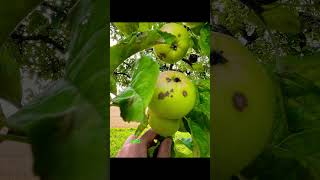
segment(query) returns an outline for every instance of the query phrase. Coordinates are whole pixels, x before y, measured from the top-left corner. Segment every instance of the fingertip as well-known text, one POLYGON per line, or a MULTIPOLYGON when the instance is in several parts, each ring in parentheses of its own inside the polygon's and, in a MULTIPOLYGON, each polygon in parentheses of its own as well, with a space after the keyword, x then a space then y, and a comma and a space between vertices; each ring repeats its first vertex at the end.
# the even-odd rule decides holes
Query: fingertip
POLYGON ((143 143, 148 146, 153 143, 154 139, 159 135, 156 133, 151 129, 149 129, 146 133, 145 131, 145 135, 144 133, 141 138, 140 137, 142 143, 143 143))
POLYGON ((172 138, 171 140, 171 138, 168 138, 164 139, 161 143, 158 153, 158 157, 163 158, 170 158, 171 156, 172 138))

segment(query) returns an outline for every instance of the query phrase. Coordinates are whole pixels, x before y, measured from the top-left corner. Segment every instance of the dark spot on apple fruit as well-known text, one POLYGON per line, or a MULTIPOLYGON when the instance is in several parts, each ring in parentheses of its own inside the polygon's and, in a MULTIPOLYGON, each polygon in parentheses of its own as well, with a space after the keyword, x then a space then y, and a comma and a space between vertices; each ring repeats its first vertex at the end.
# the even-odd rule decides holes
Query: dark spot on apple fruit
POLYGON ((247 107, 248 107, 248 102, 247 98, 243 93, 239 92, 235 92, 232 98, 233 104, 233 105, 237 110, 241 112, 247 107))
POLYGON ((166 91, 165 96, 169 96, 169 91, 166 91))
POLYGON ((171 79, 168 77, 166 77, 167 82, 171 82, 171 79))
POLYGON ((174 78, 174 82, 181 82, 180 78, 176 78, 178 77, 174 78))
POLYGON ((174 92, 173 88, 172 90, 171 88, 170 92, 174 92))
POLYGON ((175 43, 174 42, 171 46, 171 47, 173 50, 177 50, 177 44, 175 43))
POLYGON ((182 95, 183 93, 184 98, 185 97, 188 95, 187 91, 183 90, 182 95))
POLYGON ((161 92, 158 94, 158 99, 161 100, 165 98, 165 94, 161 92))
POLYGON ((173 96, 174 95, 169 96, 172 98, 173 96))
POLYGON ((160 59, 162 59, 166 58, 166 54, 164 53, 160 53, 159 56, 160 59))
POLYGON ((181 37, 181 34, 179 34, 176 36, 181 37))

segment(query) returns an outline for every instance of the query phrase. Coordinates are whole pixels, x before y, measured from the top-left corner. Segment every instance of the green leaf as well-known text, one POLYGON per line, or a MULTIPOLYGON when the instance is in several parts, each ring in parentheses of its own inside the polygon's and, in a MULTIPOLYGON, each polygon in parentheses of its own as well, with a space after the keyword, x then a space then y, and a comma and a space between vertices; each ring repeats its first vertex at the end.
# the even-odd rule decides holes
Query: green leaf
POLYGON ((32 147, 34 160, 34 172, 43 179, 54 180, 66 180, 107 179, 106 161, 107 157, 106 146, 107 117, 105 112, 107 107, 106 78, 108 74, 107 67, 107 42, 108 36, 106 32, 107 16, 105 13, 106 2, 102 0, 81 0, 75 8, 76 12, 72 18, 72 39, 69 51, 69 57, 66 69, 66 76, 54 86, 32 102, 24 107, 15 114, 9 118, 8 122, 9 127, 18 132, 25 133, 30 139, 32 147))
POLYGON ((320 95, 310 94, 297 98, 293 99, 288 99, 287 103, 286 104, 286 108, 288 115, 289 124, 289 128, 291 132, 299 132, 304 130, 316 128, 320 128, 320 104, 319 106, 320 99, 320 95))
POLYGON ((315 53, 315 54, 308 56, 304 56, 300 57, 296 56, 288 56, 284 57, 280 60, 283 65, 283 68, 285 72, 290 73, 296 73, 308 80, 313 81, 319 88, 320 86, 320 71, 316 68, 314 67, 319 67, 320 65, 320 60, 319 62, 320 57, 320 53, 315 53))
POLYGON ((208 25, 204 26, 203 26, 200 31, 200 36, 198 44, 199 44, 201 51, 201 55, 203 55, 209 57, 210 55, 210 49, 211 51, 210 47, 211 34, 210 26, 208 25))
POLYGON ((13 55, 9 46, 3 46, 0 50, 0 82, 1 86, 0 91, 0 98, 2 98, 12 103, 16 106, 19 107, 21 106, 22 92, 20 69, 19 65, 13 55))
POLYGON ((285 6, 271 6, 273 7, 267 9, 261 14, 264 19, 264 20, 268 27, 275 30, 286 33, 290 33, 295 34, 300 32, 301 30, 301 24, 300 24, 298 12, 295 11, 295 10, 285 6))
POLYGON ((190 41, 193 48, 196 52, 200 54, 200 48, 198 38, 197 40, 196 36, 191 36, 191 41, 190 41))
MULTIPOLYGON (((205 123, 204 123, 209 130, 210 128, 210 93, 211 95, 210 86, 210 80, 208 79, 205 80, 201 79, 202 80, 198 80, 194 81, 195 86, 196 86, 198 91, 197 96, 197 100, 195 106, 191 112, 190 114, 193 112, 201 112, 205 117, 205 123)), ((188 118, 188 115, 187 116, 188 118)))
MULTIPOLYGON (((276 85, 275 87, 276 87, 275 91, 276 93, 276 104, 274 110, 275 110, 274 114, 274 118, 271 136, 270 140, 270 144, 277 144, 281 141, 286 137, 288 136, 290 132, 289 133, 288 124, 286 110, 284 104, 285 99, 284 99, 280 86, 276 85)), ((275 81, 273 82, 277 82, 279 81, 275 81)))
POLYGON ((113 25, 115 25, 119 31, 125 35, 126 36, 127 36, 138 30, 140 23, 136 23, 132 22, 129 23, 125 22, 114 22, 113 25))
POLYGON ((110 93, 112 93, 116 95, 117 93, 116 81, 115 80, 113 76, 110 76, 110 93))
POLYGON ((155 23, 145 22, 140 22, 139 25, 138 31, 141 32, 145 32, 151 30, 151 29, 154 24, 155 23))
POLYGON ((293 72, 294 73, 290 73, 284 72, 285 73, 281 73, 278 75, 282 78, 281 79, 282 90, 285 95, 290 98, 293 98, 305 95, 305 94, 312 93, 319 94, 320 90, 320 89, 313 81, 309 80, 298 74, 293 72))
POLYGON ((181 138, 176 140, 176 144, 181 144, 185 145, 188 149, 192 151, 193 149, 192 138, 181 138))
POLYGON ((110 71, 112 72, 126 59, 132 55, 147 48, 149 48, 157 44, 170 43, 175 39, 175 36, 169 33, 163 32, 159 30, 152 30, 146 32, 134 33, 130 36, 110 48, 110 71))
POLYGON ((202 63, 196 63, 192 64, 192 69, 198 72, 204 72, 205 70, 205 69, 202 63))
POLYGON ((195 84, 198 90, 197 97, 197 101, 195 106, 193 109, 186 117, 187 122, 191 132, 193 143, 193 148, 194 156, 197 157, 210 157, 210 101, 210 80, 199 80, 195 82, 195 84))
POLYGON ((120 106, 121 116, 124 120, 128 122, 133 121, 142 122, 145 117, 145 110, 152 98, 157 79, 160 72, 159 69, 159 65, 151 58, 147 56, 143 56, 138 62, 137 60, 137 65, 133 75, 133 78, 127 89, 126 89, 117 96, 112 101, 120 106))
POLYGON ((310 170, 315 180, 320 178, 320 146, 319 142, 320 134, 320 129, 315 129, 313 130, 309 130, 294 134, 285 139, 282 143, 275 147, 274 151, 279 155, 283 157, 293 157, 298 160, 307 168, 310 170))
MULTIPOLYGON (((203 124, 199 123, 196 122, 188 118, 186 118, 188 122, 188 124, 190 128, 193 141, 193 156, 196 157, 210 157, 210 133, 209 129, 206 129, 203 124)), ((198 119, 202 119, 204 117, 197 117, 198 119)))
POLYGON ((303 166, 299 161, 293 158, 279 156, 278 154, 269 149, 261 154, 258 158, 241 172, 241 175, 248 179, 263 180, 283 180, 281 179, 290 180, 299 180, 303 179, 308 180, 315 180, 311 175, 308 169, 303 166))

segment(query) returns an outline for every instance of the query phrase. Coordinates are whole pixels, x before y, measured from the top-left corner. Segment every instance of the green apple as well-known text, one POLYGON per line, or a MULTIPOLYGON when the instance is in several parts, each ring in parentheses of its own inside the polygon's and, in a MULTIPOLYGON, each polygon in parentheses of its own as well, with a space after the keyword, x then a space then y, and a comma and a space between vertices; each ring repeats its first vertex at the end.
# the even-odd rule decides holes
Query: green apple
POLYGON ((237 40, 229 36, 219 33, 212 33, 211 46, 213 51, 219 53, 224 58, 217 59, 213 59, 214 64, 211 69, 213 77, 213 83, 214 87, 212 96, 213 100, 212 109, 213 117, 212 124, 213 132, 211 135, 214 143, 212 148, 213 160, 211 165, 213 173, 214 179, 224 180, 230 178, 232 174, 237 174, 252 161, 262 152, 270 137, 275 111, 276 104, 275 86, 272 80, 263 67, 258 63, 256 58, 237 40))
POLYGON ((169 119, 180 119, 189 113, 193 108, 196 101, 196 88, 192 82, 187 76, 180 72, 174 71, 164 71, 166 72, 161 72, 158 78, 152 99, 148 107, 158 116, 169 119))
POLYGON ((185 29, 183 25, 175 23, 168 23, 163 26, 162 26, 160 30, 164 32, 170 33, 176 36, 176 40, 170 44, 159 44, 154 46, 154 51, 157 57, 162 61, 172 64, 182 59, 186 54, 190 46, 191 42, 189 33, 186 28, 185 29))
POLYGON ((153 131, 160 135, 164 137, 172 136, 175 132, 177 132, 180 126, 180 119, 168 119, 160 117, 155 114, 151 111, 149 109, 148 114, 148 122, 153 131))

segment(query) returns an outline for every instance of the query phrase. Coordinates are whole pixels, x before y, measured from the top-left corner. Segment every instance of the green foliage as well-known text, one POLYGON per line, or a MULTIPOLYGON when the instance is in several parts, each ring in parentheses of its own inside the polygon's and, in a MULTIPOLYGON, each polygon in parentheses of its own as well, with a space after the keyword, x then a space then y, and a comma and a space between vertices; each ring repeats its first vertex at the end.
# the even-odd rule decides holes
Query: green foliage
POLYGON ((127 89, 122 92, 115 98, 112 101, 120 106, 121 116, 124 120, 129 122, 132 121, 142 122, 145 118, 145 112, 146 108, 150 102, 153 94, 153 90, 155 87, 158 76, 160 72, 159 69, 159 65, 149 57, 143 57, 137 62, 137 66, 134 72, 132 81, 131 82, 127 89))
POLYGON ((186 117, 193 141, 193 153, 194 157, 210 157, 210 101, 210 81, 208 80, 199 80, 199 81, 195 83, 198 90, 198 95, 196 104, 192 111, 186 116, 186 117))
POLYGON ((287 33, 291 33, 295 34, 300 32, 301 28, 298 12, 294 9, 290 9, 289 7, 283 6, 279 6, 275 5, 275 6, 268 5, 268 7, 265 6, 265 11, 261 14, 267 26, 271 28, 272 29, 277 30, 281 32, 287 33))
POLYGON ((199 44, 201 51, 202 55, 207 56, 209 57, 210 55, 210 45, 211 39, 210 37, 211 33, 210 26, 208 25, 204 26, 203 26, 200 31, 200 36, 198 44, 199 44))
POLYGON ((0 90, 0 98, 2 98, 12 103, 16 106, 19 107, 21 106, 22 92, 21 81, 20 68, 18 63, 17 63, 15 58, 10 47, 6 46, 2 46, 0 50, 0 82, 2 87, 0 90))
POLYGON ((73 25, 72 31, 73 33, 71 45, 69 50, 70 56, 66 70, 66 75, 57 84, 30 103, 26 105, 15 114, 10 117, 7 122, 8 126, 17 132, 25 134, 30 138, 33 151, 35 173, 43 179, 107 179, 107 174, 105 161, 106 157, 105 148, 106 117, 105 112, 106 100, 105 88, 106 90, 105 78, 108 73, 106 70, 106 61, 101 61, 101 59, 107 59, 107 54, 105 50, 108 46, 105 42, 106 36, 105 29, 106 17, 104 14, 105 1, 101 1, 81 0, 76 7, 76 13, 72 18, 73 25))

